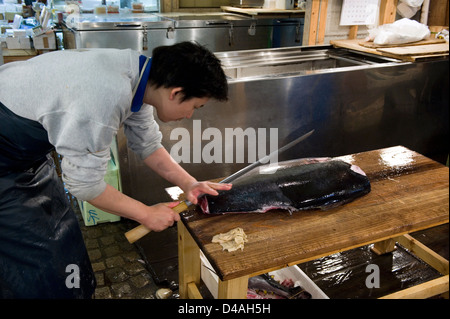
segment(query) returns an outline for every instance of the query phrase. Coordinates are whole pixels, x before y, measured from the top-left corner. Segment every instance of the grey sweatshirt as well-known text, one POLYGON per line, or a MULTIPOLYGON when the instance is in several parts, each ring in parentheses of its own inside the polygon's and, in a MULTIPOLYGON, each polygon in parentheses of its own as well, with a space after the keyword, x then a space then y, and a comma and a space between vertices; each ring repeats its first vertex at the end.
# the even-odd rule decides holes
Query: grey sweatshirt
POLYGON ((153 107, 144 104, 138 112, 131 112, 132 91, 139 78, 139 53, 131 50, 97 49, 93 50, 69 50, 46 53, 26 61, 6 64, 0 67, 0 101, 15 114, 41 123, 48 133, 49 140, 59 154, 63 156, 62 165, 62 177, 68 190, 80 200, 90 200, 101 194, 106 187, 104 177, 110 157, 110 146, 120 126, 123 124, 129 147, 143 159, 162 146, 161 141, 162 136, 158 126, 153 117, 153 107))

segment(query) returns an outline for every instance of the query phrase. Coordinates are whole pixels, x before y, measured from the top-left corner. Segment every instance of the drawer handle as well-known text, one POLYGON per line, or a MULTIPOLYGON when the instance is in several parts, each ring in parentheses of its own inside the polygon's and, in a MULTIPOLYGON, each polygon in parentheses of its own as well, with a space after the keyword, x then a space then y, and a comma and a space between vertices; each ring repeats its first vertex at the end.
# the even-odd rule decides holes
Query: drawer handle
POLYGON ((211 21, 206 21, 206 25, 210 25, 214 26, 215 25, 227 25, 231 24, 229 22, 225 22, 211 21))
POLYGON ((132 28, 138 28, 142 26, 139 24, 116 24, 113 26, 117 27, 132 28))

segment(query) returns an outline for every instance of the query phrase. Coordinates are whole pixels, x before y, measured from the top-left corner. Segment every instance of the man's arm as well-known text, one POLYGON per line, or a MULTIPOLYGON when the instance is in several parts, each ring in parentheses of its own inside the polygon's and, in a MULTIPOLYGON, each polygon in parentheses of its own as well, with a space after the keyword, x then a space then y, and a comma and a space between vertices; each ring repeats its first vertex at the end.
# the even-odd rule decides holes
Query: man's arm
POLYGON ((114 214, 137 221, 153 231, 161 231, 173 225, 174 222, 180 219, 179 215, 175 212, 166 204, 157 204, 152 206, 148 206, 120 192, 110 185, 107 185, 106 189, 100 195, 89 201, 89 203, 102 210, 114 214))
MULTIPOLYGON (((144 204, 120 192, 108 184, 106 189, 98 196, 88 202, 105 211, 127 218, 137 221, 153 231, 160 231, 165 229, 180 219, 179 215, 172 210, 168 205, 163 203, 150 206, 144 204)), ((204 193, 213 195, 217 195, 217 190, 229 190, 232 184, 223 184, 208 182, 199 182, 189 174, 177 163, 173 159, 167 151, 163 148, 159 148, 144 160, 147 165, 162 177, 174 184, 178 186, 185 191, 187 199, 196 205, 198 196, 204 193)))
POLYGON ((162 177, 173 184, 179 186, 185 193, 188 200, 194 204, 197 204, 197 197, 204 193, 212 195, 218 195, 217 190, 227 190, 231 189, 231 184, 224 184, 209 182, 199 182, 182 168, 170 155, 162 146, 144 160, 145 164, 162 177))

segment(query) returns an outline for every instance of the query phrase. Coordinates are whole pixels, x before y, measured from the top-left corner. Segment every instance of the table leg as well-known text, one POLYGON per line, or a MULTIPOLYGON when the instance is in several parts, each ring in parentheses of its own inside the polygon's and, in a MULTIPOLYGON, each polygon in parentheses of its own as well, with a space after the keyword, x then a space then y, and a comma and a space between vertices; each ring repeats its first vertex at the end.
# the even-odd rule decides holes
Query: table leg
POLYGON ((225 281, 221 281, 219 278, 218 289, 218 299, 246 299, 247 297, 248 282, 249 276, 244 276, 242 277, 225 281))
POLYGON ((396 249, 396 245, 395 247, 396 242, 395 238, 393 239, 389 239, 385 240, 375 243, 371 249, 372 251, 378 255, 380 255, 392 252, 393 251, 396 249))
POLYGON ((188 292, 194 287, 199 285, 201 277, 200 268, 200 249, 189 233, 184 225, 181 221, 177 223, 178 229, 178 256, 179 278, 179 288, 180 298, 183 299, 189 298, 190 293, 188 292))

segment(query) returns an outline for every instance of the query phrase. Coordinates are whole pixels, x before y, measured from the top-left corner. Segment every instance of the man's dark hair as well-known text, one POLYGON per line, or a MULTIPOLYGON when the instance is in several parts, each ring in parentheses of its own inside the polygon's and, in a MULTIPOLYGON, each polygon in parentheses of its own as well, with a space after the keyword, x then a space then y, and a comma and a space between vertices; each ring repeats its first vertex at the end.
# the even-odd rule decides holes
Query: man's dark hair
POLYGON ((154 49, 152 55, 152 63, 149 80, 152 86, 169 88, 174 87, 183 87, 183 92, 182 102, 194 97, 199 98, 207 97, 222 101, 228 100, 228 84, 220 61, 211 51, 197 43, 191 42, 182 42, 171 46, 161 46, 154 49))

